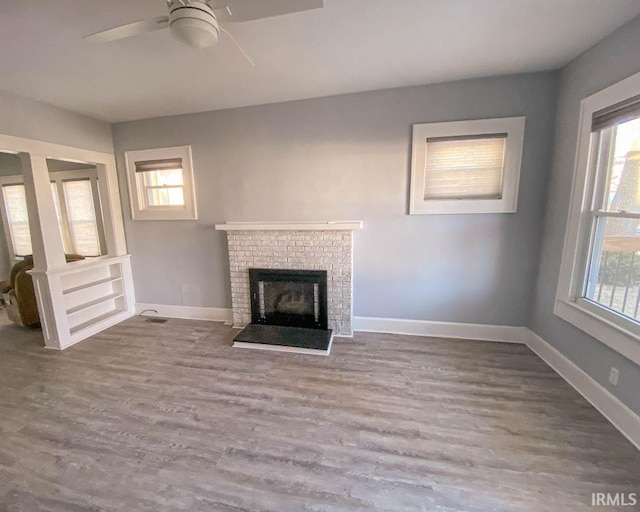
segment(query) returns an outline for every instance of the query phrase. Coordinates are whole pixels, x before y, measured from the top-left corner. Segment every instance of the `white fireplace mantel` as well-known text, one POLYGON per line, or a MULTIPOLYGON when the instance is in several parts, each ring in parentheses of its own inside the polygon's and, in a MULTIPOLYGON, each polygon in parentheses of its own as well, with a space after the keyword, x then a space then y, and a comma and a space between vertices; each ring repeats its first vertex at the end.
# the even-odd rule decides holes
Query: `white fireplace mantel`
POLYGON ((343 231, 347 230, 349 231, 362 229, 363 225, 363 221, 312 221, 308 222, 228 222, 221 224, 216 224, 214 229, 225 231, 343 231))

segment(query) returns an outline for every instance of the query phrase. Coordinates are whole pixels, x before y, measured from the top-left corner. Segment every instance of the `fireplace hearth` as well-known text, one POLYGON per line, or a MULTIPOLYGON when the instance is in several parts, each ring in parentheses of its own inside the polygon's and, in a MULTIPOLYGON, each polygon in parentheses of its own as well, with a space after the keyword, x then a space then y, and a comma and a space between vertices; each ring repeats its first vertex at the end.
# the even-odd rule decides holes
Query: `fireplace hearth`
POLYGON ((280 348, 281 350, 329 354, 333 330, 328 329, 327 304, 327 271, 321 270, 257 269, 252 267, 249 272, 251 311, 251 324, 244 328, 234 339, 234 346, 241 346, 247 348, 280 348))

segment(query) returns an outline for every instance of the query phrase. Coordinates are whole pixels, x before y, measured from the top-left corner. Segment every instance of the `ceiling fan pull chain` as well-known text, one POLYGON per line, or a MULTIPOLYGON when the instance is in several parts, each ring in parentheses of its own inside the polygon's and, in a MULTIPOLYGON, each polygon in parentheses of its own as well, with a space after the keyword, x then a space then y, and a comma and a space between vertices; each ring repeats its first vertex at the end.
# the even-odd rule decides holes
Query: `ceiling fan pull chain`
POLYGON ((254 62, 247 53, 237 41, 230 32, 223 27, 220 27, 220 30, 229 36, 229 37, 232 41, 238 48, 250 63, 251 65, 255 67, 255 63, 254 62))

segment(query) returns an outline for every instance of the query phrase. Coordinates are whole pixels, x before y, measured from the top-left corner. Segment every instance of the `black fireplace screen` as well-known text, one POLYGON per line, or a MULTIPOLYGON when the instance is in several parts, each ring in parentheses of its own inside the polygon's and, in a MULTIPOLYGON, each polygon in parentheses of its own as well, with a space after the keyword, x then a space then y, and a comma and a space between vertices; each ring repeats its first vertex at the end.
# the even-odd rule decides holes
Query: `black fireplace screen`
POLYGON ((260 324, 327 329, 327 271, 290 270, 260 269, 249 269, 252 323, 260 324))

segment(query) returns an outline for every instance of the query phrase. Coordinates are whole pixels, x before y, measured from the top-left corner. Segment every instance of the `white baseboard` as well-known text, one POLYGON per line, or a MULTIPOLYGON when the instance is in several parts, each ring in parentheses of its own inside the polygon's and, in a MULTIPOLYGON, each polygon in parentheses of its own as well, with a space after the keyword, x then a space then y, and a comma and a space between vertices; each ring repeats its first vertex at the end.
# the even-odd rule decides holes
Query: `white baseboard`
POLYGON ((579 393, 633 444, 640 450, 640 417, 625 405, 605 388, 550 344, 529 330, 529 339, 526 344, 579 393))
POLYGON ((146 310, 144 313, 145 316, 152 316, 200 320, 224 322, 230 324, 232 321, 232 310, 228 308, 196 307, 190 306, 167 305, 143 303, 136 303, 136 314, 139 314, 146 310))
POLYGON ((515 343, 526 343, 529 338, 529 330, 525 327, 506 326, 477 324, 430 321, 368 317, 357 317, 353 318, 353 330, 357 331, 412 335, 476 340, 515 343))

